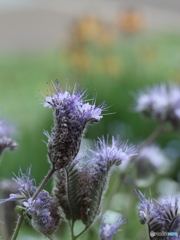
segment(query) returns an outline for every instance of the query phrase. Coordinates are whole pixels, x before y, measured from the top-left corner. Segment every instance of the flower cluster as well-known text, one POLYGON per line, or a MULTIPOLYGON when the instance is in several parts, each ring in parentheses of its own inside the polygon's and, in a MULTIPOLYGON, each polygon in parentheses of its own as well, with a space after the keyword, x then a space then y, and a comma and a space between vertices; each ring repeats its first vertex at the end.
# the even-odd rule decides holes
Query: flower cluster
POLYGON ((179 127, 180 125, 180 86, 175 84, 170 83, 166 85, 164 84, 156 85, 151 88, 147 88, 146 90, 139 93, 138 97, 137 97, 135 110, 141 113, 145 116, 152 119, 162 122, 169 122, 171 123, 173 127, 179 127))
MULTIPOLYGON (((50 133, 44 132, 48 139, 47 145, 48 157, 51 167, 48 173, 38 188, 35 185, 35 180, 31 178, 30 167, 24 175, 20 169, 19 176, 14 176, 14 180, 17 186, 17 191, 10 194, 9 198, 1 199, 0 203, 15 201, 21 205, 15 208, 21 216, 18 221, 17 226, 21 223, 22 217, 28 221, 35 230, 52 239, 52 235, 57 228, 62 214, 68 222, 71 228, 72 239, 76 239, 84 232, 88 229, 100 212, 100 207, 107 185, 109 176, 113 166, 118 166, 123 162, 129 162, 130 159, 137 154, 136 148, 126 142, 122 142, 119 137, 112 137, 110 145, 104 137, 98 139, 95 144, 94 149, 86 148, 83 157, 77 157, 80 147, 81 141, 84 131, 89 124, 99 122, 102 117, 102 112, 107 109, 105 101, 96 107, 94 98, 90 101, 87 100, 87 96, 86 89, 81 89, 76 85, 72 91, 63 91, 57 80, 53 92, 49 92, 49 96, 46 96, 43 105, 53 110, 54 124, 50 133), (54 181, 53 196, 43 189, 46 183, 54 173, 54 181), (75 236, 74 229, 74 223, 79 220, 84 224, 84 229, 75 236)), ((118 221, 111 225, 106 224, 101 219, 100 236, 102 240, 110 240, 117 231, 120 225, 126 223, 120 214, 118 221)), ((0 121, 0 142, 7 132, 5 127, 1 129, 2 124, 0 121)), ((5 147, 12 148, 16 146, 10 144, 5 147)), ((16 227, 15 233, 20 230, 16 227)))
POLYGON ((22 206, 26 208, 26 213, 30 218, 30 222, 31 224, 34 228, 35 229, 40 232, 46 236, 50 236, 57 228, 59 223, 60 216, 58 210, 58 208, 52 197, 51 197, 47 191, 43 190, 42 190, 34 201, 32 198, 37 188, 34 184, 34 179, 31 179, 30 174, 31 169, 29 168, 26 173, 27 174, 23 174, 21 170, 19 172, 19 177, 16 176, 16 177, 12 179, 16 182, 18 188, 18 192, 14 194, 10 194, 10 198, 0 200, 0 204, 1 203, 9 201, 19 201, 22 206))
MULTIPOLYGON (((158 232, 160 233, 165 232, 167 233, 176 232, 179 237, 180 235, 180 197, 169 197, 159 199, 159 201, 156 201, 152 199, 146 199, 144 194, 143 194, 138 190, 135 191, 140 202, 140 204, 138 207, 138 213, 142 224, 148 224, 149 234, 152 234, 152 232, 158 232)), ((172 237, 164 236, 164 237, 160 239, 167 240, 171 240, 169 239, 177 240, 180 238, 176 236, 172 237)))
POLYGON ((54 165, 56 169, 60 169, 68 165, 76 156, 79 150, 80 145, 82 136, 85 129, 88 123, 94 123, 99 121, 102 117, 102 111, 106 109, 106 104, 104 102, 98 106, 95 106, 95 100, 92 100, 92 104, 88 103, 86 99, 86 90, 80 90, 76 85, 72 92, 64 91, 61 88, 59 82, 56 82, 55 92, 51 94, 53 96, 47 96, 43 107, 48 107, 54 110, 54 126, 51 131, 51 134, 45 133, 48 138, 48 154, 50 162, 54 165))

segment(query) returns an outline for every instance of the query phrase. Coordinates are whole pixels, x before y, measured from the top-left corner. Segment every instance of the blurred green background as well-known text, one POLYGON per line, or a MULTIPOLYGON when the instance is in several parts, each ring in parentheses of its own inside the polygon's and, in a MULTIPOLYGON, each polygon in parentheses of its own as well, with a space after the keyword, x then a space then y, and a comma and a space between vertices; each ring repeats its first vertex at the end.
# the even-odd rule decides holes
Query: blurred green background
MULTIPOLYGON (((164 34, 159 35, 151 34, 141 34, 134 36, 125 36, 118 41, 118 39, 109 46, 113 49, 110 57, 116 59, 115 64, 123 66, 119 69, 117 66, 117 72, 108 72, 106 68, 102 69, 98 65, 89 66, 88 72, 84 70, 78 69, 72 64, 70 52, 66 52, 63 47, 56 48, 56 51, 48 52, 39 52, 36 54, 13 54, 1 56, 0 61, 0 76, 1 82, 0 95, 2 115, 8 117, 16 129, 16 134, 14 137, 20 145, 15 152, 6 152, 1 163, 0 173, 2 177, 11 177, 13 172, 17 172, 20 165, 23 169, 32 164, 33 175, 37 179, 37 183, 42 179, 49 166, 46 160, 46 147, 42 140, 47 140, 43 134, 43 130, 50 130, 53 123, 52 114, 51 110, 43 107, 43 101, 48 89, 46 82, 50 83, 58 78, 63 88, 66 84, 66 79, 68 79, 68 85, 73 86, 75 82, 83 86, 87 86, 91 97, 97 92, 97 104, 107 99, 107 103, 110 107, 107 112, 111 115, 104 116, 100 123, 89 127, 85 137, 95 139, 100 136, 109 134, 110 136, 119 134, 124 140, 129 139, 131 142, 136 143, 146 137, 157 124, 149 121, 146 121, 133 110, 136 93, 144 86, 150 86, 155 83, 171 80, 178 82, 180 81, 179 67, 180 55, 180 36, 177 34, 170 35, 164 34), (96 72, 97 67, 101 69, 96 72)), ((93 43, 93 45, 87 45, 87 56, 92 62, 97 61, 101 64, 104 59, 104 52, 93 43)), ((110 67, 114 68, 114 62, 109 62, 110 67)))
MULTIPOLYGON (((42 130, 50 131, 53 121, 51 109, 44 108, 42 104, 48 88, 47 83, 58 79, 62 87, 66 87, 66 81, 72 87, 76 83, 87 87, 91 97, 97 94, 97 104, 107 99, 107 103, 110 107, 107 113, 114 113, 104 116, 100 123, 89 127, 85 137, 93 140, 103 135, 120 135, 122 139, 137 144, 144 139, 154 130, 156 123, 145 120, 133 111, 136 94, 143 87, 170 80, 179 83, 180 79, 179 65, 180 61, 180 33, 176 31, 147 31, 143 18, 139 12, 135 10, 125 12, 119 18, 118 25, 114 25, 113 32, 111 27, 97 17, 89 15, 82 16, 68 28, 66 42, 35 51, 1 51, 0 60, 0 103, 1 116, 9 119, 16 129, 14 138, 20 146, 13 152, 5 152, 1 163, 0 172, 0 178, 11 178, 13 173, 17 174, 20 166, 24 172, 28 166, 32 165, 32 174, 38 185, 49 169, 46 154, 46 146, 42 140, 46 140, 42 130)), ((122 192, 113 199, 112 210, 122 212, 129 217, 128 224, 123 226, 123 230, 113 239, 144 239, 145 227, 139 224, 136 207, 137 203, 133 190, 133 186, 122 186, 122 192), (131 210, 127 213, 124 209, 131 210)), ((170 139, 180 140, 176 134, 160 137, 158 141, 159 145, 165 148, 170 139)), ((179 171, 172 170, 179 165, 177 161, 170 173, 170 178, 178 181, 179 171)), ((110 185, 118 184, 119 175, 115 173, 110 181, 110 185)), ((88 233, 96 239, 96 226, 88 233)), ((47 184, 46 189, 51 190, 51 183, 47 184)), ((68 239, 64 229, 61 235, 68 239)), ((155 189, 156 184, 150 186, 155 189)), ((85 234, 84 239, 89 239, 85 234)))

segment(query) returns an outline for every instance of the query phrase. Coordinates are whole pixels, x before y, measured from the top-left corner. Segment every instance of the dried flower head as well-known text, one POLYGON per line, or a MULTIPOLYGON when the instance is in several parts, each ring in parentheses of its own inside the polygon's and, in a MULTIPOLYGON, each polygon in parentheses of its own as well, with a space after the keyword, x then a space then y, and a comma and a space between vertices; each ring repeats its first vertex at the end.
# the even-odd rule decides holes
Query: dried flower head
POLYGON ((172 83, 168 83, 170 84, 164 84, 156 85, 151 88, 147 88, 146 90, 139 93, 138 97, 137 97, 135 110, 141 113, 145 116, 152 119, 162 122, 170 122, 173 126, 174 127, 179 127, 180 125, 180 86, 172 83))
MULTIPOLYGON (((153 238, 152 234, 160 233, 164 232, 169 233, 176 232, 179 237, 180 235, 180 197, 170 197, 162 198, 157 201, 156 201, 152 199, 146 199, 144 194, 142 194, 139 190, 135 190, 137 196, 140 202, 140 204, 138 207, 138 214, 142 224, 146 224, 148 225, 149 235, 153 238)), ((180 239, 179 238, 175 236, 175 238, 171 237, 167 237, 171 235, 169 235, 161 238, 161 239, 166 240, 172 239, 176 240, 180 239)), ((159 238, 154 238, 157 239, 159 238)))
POLYGON ((121 161, 125 161, 136 154, 136 151, 134 147, 121 142, 118 138, 116 140, 113 136, 112 141, 111 147, 104 138, 100 139, 95 145, 95 151, 87 148, 83 159, 77 159, 70 164, 65 169, 57 171, 55 174, 55 185, 54 192, 56 200, 61 207, 64 211, 67 219, 72 219, 73 221, 80 220, 87 226, 89 227, 99 213, 100 209, 101 200, 107 184, 108 177, 110 170, 113 165, 119 165, 121 161))
POLYGON ((1 156, 4 150, 8 149, 12 151, 13 150, 17 147, 17 143, 10 138, 11 133, 12 135, 13 130, 12 126, 9 124, 8 123, 8 122, 3 119, 3 120, 0 121, 0 156, 1 156))
POLYGON ((99 121, 102 117, 102 111, 106 109, 106 104, 104 102, 98 106, 95 106, 95 99, 92 100, 92 104, 88 103, 86 99, 86 90, 80 90, 76 85, 72 92, 67 91, 63 91, 58 81, 57 80, 54 93, 51 93, 52 96, 47 96, 43 107, 48 107, 54 110, 54 126, 51 131, 51 134, 45 133, 48 138, 48 154, 50 162, 58 169, 62 168, 68 165, 76 156, 79 150, 80 145, 82 136, 85 129, 88 123, 94 123, 99 121))
POLYGON ((0 204, 1 203, 9 201, 19 201, 26 209, 25 213, 27 213, 30 218, 30 222, 32 226, 33 226, 35 230, 45 235, 45 236, 49 236, 57 229, 59 222, 60 216, 58 210, 58 208, 52 197, 51 197, 47 191, 43 190, 40 192, 35 200, 31 200, 37 188, 34 184, 35 182, 33 178, 32 180, 30 174, 31 170, 30 167, 24 175, 20 169, 19 174, 19 176, 12 179, 17 183, 18 187, 18 193, 12 194, 11 193, 9 198, 0 200, 0 204))
POLYGON ((105 221, 104 216, 101 217, 100 234, 100 239, 103 240, 111 240, 116 232, 118 231, 120 230, 118 230, 121 225, 126 223, 125 219, 124 219, 123 215, 119 214, 118 218, 116 222, 110 225, 111 224, 106 224, 105 221))

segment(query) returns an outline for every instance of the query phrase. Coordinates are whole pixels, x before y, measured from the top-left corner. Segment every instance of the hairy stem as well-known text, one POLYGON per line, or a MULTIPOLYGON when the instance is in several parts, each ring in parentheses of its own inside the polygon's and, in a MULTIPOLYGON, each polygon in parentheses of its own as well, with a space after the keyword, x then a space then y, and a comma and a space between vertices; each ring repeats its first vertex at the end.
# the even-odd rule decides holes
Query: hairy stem
POLYGON ((69 220, 69 224, 71 233, 71 240, 75 240, 76 239, 74 233, 74 222, 72 222, 72 225, 70 221, 69 220))
POLYGON ((23 213, 21 213, 18 219, 14 232, 12 237, 11 240, 16 240, 17 237, 22 223, 23 221, 23 213))
POLYGON ((56 170, 57 169, 53 168, 51 169, 50 169, 48 173, 45 177, 43 181, 41 183, 34 194, 32 198, 33 201, 44 187, 45 185, 51 177, 56 170))
POLYGON ((74 240, 80 237, 90 226, 91 225, 87 226, 80 232, 76 235, 75 235, 73 240, 74 240))
POLYGON ((122 173, 117 177, 119 177, 118 180, 114 181, 114 183, 110 189, 109 193, 108 194, 108 198, 106 202, 105 203, 104 210, 105 208, 105 210, 109 208, 110 204, 111 201, 114 195, 115 194, 119 191, 122 185, 125 175, 126 174, 122 173))
POLYGON ((143 149, 143 148, 148 146, 149 145, 163 132, 165 123, 163 122, 161 122, 154 131, 142 144, 139 149, 139 150, 143 149))
POLYGON ((55 240, 50 236, 47 237, 51 240, 55 240))
POLYGON ((89 227, 90 226, 87 226, 81 231, 76 235, 74 233, 74 222, 73 220, 71 224, 70 220, 69 223, 71 234, 71 240, 75 240, 81 236, 89 227))

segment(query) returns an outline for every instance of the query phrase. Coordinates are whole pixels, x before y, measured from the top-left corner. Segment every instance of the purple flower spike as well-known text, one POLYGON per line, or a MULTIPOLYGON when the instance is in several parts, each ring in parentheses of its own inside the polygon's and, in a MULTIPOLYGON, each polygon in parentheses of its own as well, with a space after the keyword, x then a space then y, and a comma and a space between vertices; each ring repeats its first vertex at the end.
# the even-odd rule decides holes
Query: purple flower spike
POLYGON ((44 107, 48 107, 54 109, 54 126, 51 131, 51 134, 45 133, 48 138, 48 145, 47 143, 48 150, 48 154, 50 162, 54 165, 56 169, 61 169, 68 165, 76 156, 79 150, 80 145, 82 136, 85 129, 88 123, 92 123, 99 122, 102 117, 102 111, 106 109, 106 105, 105 102, 100 105, 96 107, 92 99, 92 104, 88 103, 86 99, 86 90, 79 90, 77 86, 75 86, 72 92, 67 91, 63 91, 60 86, 59 82, 56 82, 55 92, 51 94, 52 96, 46 97, 46 102, 44 103, 44 107))
POLYGON ((114 224, 110 225, 111 224, 105 224, 104 221, 103 217, 101 218, 100 233, 100 239, 103 240, 111 240, 116 232, 118 231, 118 229, 121 225, 126 223, 126 222, 123 217, 123 215, 119 215, 119 216, 117 220, 114 224))

